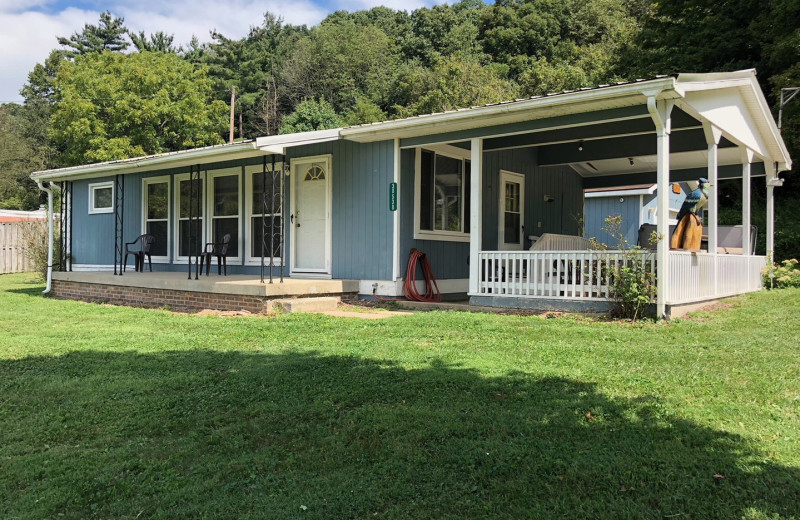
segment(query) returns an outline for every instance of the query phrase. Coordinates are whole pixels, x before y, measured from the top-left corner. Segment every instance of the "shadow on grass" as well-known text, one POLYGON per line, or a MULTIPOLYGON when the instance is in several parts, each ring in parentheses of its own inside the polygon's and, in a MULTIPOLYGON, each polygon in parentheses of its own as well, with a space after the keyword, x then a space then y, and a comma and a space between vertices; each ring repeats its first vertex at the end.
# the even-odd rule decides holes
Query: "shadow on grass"
POLYGON ((558 378, 535 379, 521 374, 487 379, 472 371, 437 363, 428 368, 412 370, 370 360, 292 353, 278 355, 193 351, 156 354, 85 352, 0 362, 0 517, 10 518, 176 518, 665 518, 734 518, 797 514, 800 501, 800 471, 766 461, 745 439, 667 415, 657 399, 650 397, 628 400, 604 396, 590 383, 558 378))

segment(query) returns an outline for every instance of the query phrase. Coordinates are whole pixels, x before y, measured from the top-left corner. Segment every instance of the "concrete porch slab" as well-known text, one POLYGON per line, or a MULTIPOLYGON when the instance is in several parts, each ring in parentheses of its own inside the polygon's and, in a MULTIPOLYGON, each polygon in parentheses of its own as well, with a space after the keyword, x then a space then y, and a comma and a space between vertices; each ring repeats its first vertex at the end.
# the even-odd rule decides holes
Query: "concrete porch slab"
POLYGON ((295 297, 325 295, 337 295, 359 292, 359 280, 285 278, 283 284, 276 280, 271 284, 267 281, 262 284, 259 277, 247 275, 232 275, 224 276, 214 275, 188 279, 186 273, 172 272, 127 272, 121 276, 108 272, 53 272, 53 280, 70 282, 168 290, 261 297, 270 299, 278 297, 295 297))

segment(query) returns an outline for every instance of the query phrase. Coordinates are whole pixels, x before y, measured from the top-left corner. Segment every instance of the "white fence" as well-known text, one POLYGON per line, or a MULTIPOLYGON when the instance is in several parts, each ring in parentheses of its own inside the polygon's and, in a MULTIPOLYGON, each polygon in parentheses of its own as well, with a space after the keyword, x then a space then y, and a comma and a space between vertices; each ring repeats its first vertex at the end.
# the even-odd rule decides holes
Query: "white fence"
MULTIPOLYGON (((634 261, 641 263, 644 269, 656 279, 656 258, 654 252, 645 252, 638 255, 626 254, 620 251, 527 251, 517 252, 485 251, 480 253, 480 278, 477 295, 507 296, 511 297, 596 300, 609 298, 611 277, 620 267, 634 261)), ((668 259, 668 278, 666 304, 678 304, 751 292, 762 288, 761 270, 766 264, 766 257, 670 251, 668 259)))
POLYGON ((651 252, 635 256, 627 255, 620 251, 536 251, 514 252, 487 251, 480 253, 480 269, 481 277, 478 291, 479 295, 508 296, 534 298, 597 300, 608 298, 611 275, 624 265, 634 261, 641 262, 644 268, 655 277, 655 256, 651 252))
POLYGON ((31 265, 29 260, 23 249, 23 243, 20 222, 11 222, 9 223, 0 223, 0 274, 4 274, 20 272, 25 272, 31 270, 31 265))
POLYGON ((760 290, 762 286, 761 270, 767 265, 767 258, 763 256, 749 256, 670 251, 668 260, 669 272, 668 276, 667 299, 668 304, 684 303, 718 297, 730 296, 760 290))

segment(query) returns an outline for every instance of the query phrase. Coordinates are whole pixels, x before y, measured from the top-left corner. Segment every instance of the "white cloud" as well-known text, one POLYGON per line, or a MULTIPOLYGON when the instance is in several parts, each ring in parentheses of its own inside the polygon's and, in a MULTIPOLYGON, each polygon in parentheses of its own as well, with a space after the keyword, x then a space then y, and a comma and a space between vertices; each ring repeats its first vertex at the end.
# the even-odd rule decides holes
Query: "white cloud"
MULTIPOLYGON (((292 0, 288 2, 273 0, 262 2, 255 0, 230 0, 226 3, 215 0, 178 0, 174 1, 154 0, 144 0, 137 2, 123 2, 107 5, 113 15, 125 17, 125 24, 130 30, 151 33, 159 31, 175 35, 175 44, 187 44, 194 34, 201 42, 209 40, 209 31, 215 29, 230 38, 239 38, 246 35, 250 27, 260 25, 266 10, 281 16, 286 23, 314 25, 335 9, 358 10, 383 5, 395 9, 410 10, 440 2, 435 0, 339 0, 325 9, 311 0, 292 0)), ((85 23, 96 24, 101 12, 71 7, 55 12, 46 12, 54 0, 0 0, 0 75, 0 102, 21 101, 19 91, 27 79, 27 75, 37 63, 43 62, 53 48, 57 48, 56 36, 68 36, 82 29, 85 23)))

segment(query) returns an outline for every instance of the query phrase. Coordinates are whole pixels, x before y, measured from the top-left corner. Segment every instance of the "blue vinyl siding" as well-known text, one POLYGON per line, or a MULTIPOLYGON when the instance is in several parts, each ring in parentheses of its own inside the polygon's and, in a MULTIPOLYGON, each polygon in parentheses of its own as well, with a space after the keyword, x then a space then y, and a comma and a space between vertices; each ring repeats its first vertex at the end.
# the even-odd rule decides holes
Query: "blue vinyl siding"
POLYGON ((640 195, 631 195, 622 197, 618 196, 588 198, 585 202, 585 237, 594 238, 615 250, 618 246, 617 240, 612 238, 607 232, 602 229, 605 225, 605 218, 618 215, 622 217, 622 226, 621 231, 630 246, 637 245, 638 231, 640 224, 640 195))
POLYGON ((393 180, 393 141, 384 141, 363 144, 347 141, 335 141, 293 148, 287 151, 287 157, 291 159, 328 154, 332 154, 332 278, 389 280, 392 275, 393 217, 389 207, 389 185, 393 180))
MULTIPOLYGON (((553 233, 578 234, 583 201, 582 178, 569 167, 538 168, 535 147, 485 152, 483 174, 483 250, 494 250, 498 248, 499 210, 499 187, 500 169, 525 175, 525 235, 537 235, 547 232, 553 233), (555 200, 549 203, 544 202, 545 194, 555 200)), ((401 213, 400 272, 405 273, 410 249, 415 248, 426 254, 438 279, 461 279, 469 277, 469 243, 414 239, 415 149, 404 149, 401 155, 401 195, 399 203, 401 213)), ((526 237, 525 248, 531 244, 526 237)))

